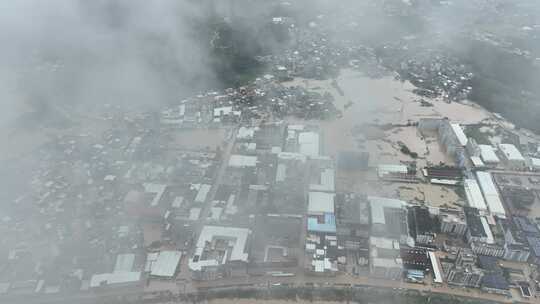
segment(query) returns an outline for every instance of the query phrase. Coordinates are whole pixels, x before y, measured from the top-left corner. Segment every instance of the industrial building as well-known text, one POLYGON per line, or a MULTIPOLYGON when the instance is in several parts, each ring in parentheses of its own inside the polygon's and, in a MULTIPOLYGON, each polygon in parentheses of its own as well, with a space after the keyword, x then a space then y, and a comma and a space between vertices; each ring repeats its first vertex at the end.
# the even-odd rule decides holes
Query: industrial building
POLYGON ((410 182, 416 182, 418 179, 415 171, 410 171, 408 167, 404 165, 382 164, 377 165, 377 173, 379 178, 385 180, 391 181, 410 182))
POLYGON ((232 276, 241 276, 247 274, 247 269, 248 255, 246 246, 250 233, 249 229, 232 227, 214 226, 204 226, 197 241, 195 252, 187 264, 192 272, 193 280, 212 280, 232 276))
POLYGON ((89 286, 92 289, 114 288, 131 287, 138 286, 141 281, 141 271, 134 271, 134 265, 136 256, 132 253, 126 253, 124 254, 118 254, 112 272, 108 273, 99 273, 91 276, 89 286))
POLYGON ((175 277, 178 270, 182 254, 180 251, 161 251, 152 257, 151 263, 149 267, 151 277, 166 279, 172 279, 175 277))
POLYGON ((481 213, 487 214, 488 209, 483 196, 480 188, 476 180, 472 179, 465 179, 463 184, 468 204, 470 207, 478 209, 481 213))
POLYGON ((335 194, 331 193, 321 192, 309 192, 308 203, 308 215, 317 216, 322 216, 325 214, 334 214, 335 210, 334 209, 334 200, 335 194))
POLYGON ((527 164, 525 159, 521 153, 514 145, 510 144, 499 144, 499 149, 504 160, 506 165, 507 166, 512 169, 517 169, 515 170, 523 169, 525 168, 527 164))
POLYGON ((411 247, 414 247, 414 241, 410 236, 409 232, 407 211, 405 202, 400 200, 394 199, 370 196, 368 200, 370 203, 371 225, 371 232, 373 236, 395 238, 399 240, 403 244, 407 244, 411 247))
POLYGON ((298 135, 299 153, 304 155, 308 157, 316 157, 320 156, 320 143, 319 134, 315 132, 300 132, 298 135))
POLYGON ((442 284, 444 281, 443 277, 442 268, 439 260, 433 251, 429 251, 429 259, 431 264, 431 268, 433 272, 433 282, 437 284, 442 284))
POLYGON ((445 167, 437 166, 435 167, 427 167, 422 170, 424 177, 429 180, 433 184, 454 185, 458 185, 463 178, 463 174, 461 169, 456 167, 445 167))
POLYGON ((496 154, 495 149, 490 145, 484 145, 480 144, 482 145, 478 145, 478 147, 480 151, 480 156, 483 162, 488 165, 496 165, 500 163, 500 160, 496 154))
POLYGON ((92 289, 117 288, 134 287, 141 285, 141 272, 137 271, 121 271, 117 272, 96 274, 92 275, 89 287, 92 289))
POLYGON ((370 274, 375 277, 380 278, 396 280, 401 279, 403 268, 403 262, 400 256, 400 246, 398 240, 381 237, 375 237, 371 236, 369 240, 370 248, 370 274))
POLYGON ((482 171, 477 171, 476 176, 486 203, 489 210, 491 214, 504 218, 506 217, 506 212, 505 210, 497 189, 491 175, 491 173, 482 171))

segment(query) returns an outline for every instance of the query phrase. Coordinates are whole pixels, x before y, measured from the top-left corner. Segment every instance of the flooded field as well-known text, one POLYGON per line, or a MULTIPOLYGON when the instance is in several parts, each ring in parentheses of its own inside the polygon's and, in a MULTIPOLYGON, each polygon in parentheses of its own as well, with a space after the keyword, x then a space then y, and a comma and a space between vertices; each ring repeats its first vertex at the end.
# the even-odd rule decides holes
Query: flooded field
POLYGON ((446 118, 464 124, 477 123, 490 118, 491 114, 477 105, 470 103, 449 103, 436 99, 431 99, 420 102, 421 98, 413 93, 414 86, 408 82, 401 82, 389 76, 378 79, 369 78, 356 71, 344 69, 336 80, 336 85, 332 85, 332 80, 310 80, 298 78, 283 84, 287 86, 302 86, 322 93, 329 92, 334 96, 336 107, 344 113, 340 119, 320 123, 323 134, 323 149, 326 154, 334 156, 340 151, 345 150, 369 151, 375 163, 388 162, 411 161, 409 157, 399 152, 398 140, 403 142, 425 159, 425 163, 451 162, 434 142, 427 144, 416 133, 416 128, 412 127, 406 128, 406 124, 416 122, 422 118, 446 118), (399 127, 398 131, 392 130, 387 131, 378 138, 365 139, 365 130, 371 126, 389 124, 399 127))
POLYGON ((396 184, 398 187, 399 198, 406 201, 420 203, 424 203, 429 206, 435 207, 456 209, 458 205, 463 207, 464 203, 452 188, 429 184, 396 184))

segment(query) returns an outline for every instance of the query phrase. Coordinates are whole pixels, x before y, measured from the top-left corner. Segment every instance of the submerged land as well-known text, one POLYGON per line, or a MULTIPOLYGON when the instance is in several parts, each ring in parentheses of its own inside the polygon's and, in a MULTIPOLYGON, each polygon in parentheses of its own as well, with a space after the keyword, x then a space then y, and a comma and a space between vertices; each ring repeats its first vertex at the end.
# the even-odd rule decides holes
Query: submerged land
MULTIPOLYGON (((407 1, 364 2, 356 8, 368 19, 382 16, 390 25, 400 20, 404 26, 384 37, 376 42, 354 22, 357 12, 334 10, 293 15, 296 6, 276 2, 274 9, 265 10, 261 35, 270 35, 279 41, 269 52, 261 45, 251 48, 240 44, 251 32, 247 21, 230 11, 209 13, 212 23, 195 31, 209 37, 220 85, 201 87, 201 83, 165 102, 134 106, 128 101, 97 100, 88 104, 41 103, 27 106, 0 131, 7 144, 0 151, 2 185, 0 214, 0 299, 12 303, 157 303, 194 302, 217 303, 283 302, 430 303, 535 303, 540 295, 540 142, 534 91, 535 49, 507 43, 509 28, 491 27, 490 21, 481 19, 473 32, 453 32, 471 48, 449 49, 444 34, 420 29, 431 9, 440 14, 453 12, 455 6, 444 1, 433 6, 407 1), (496 54, 502 65, 528 66, 523 75, 492 70, 478 54, 496 54), (486 29, 499 33, 496 40, 486 29)), ((528 18, 505 20, 508 12, 530 13, 521 6, 490 5, 482 1, 469 1, 472 11, 504 19, 508 27, 523 27, 528 18)), ((518 35, 535 35, 536 25, 518 35)), ((478 18, 466 15, 463 26, 478 18)))

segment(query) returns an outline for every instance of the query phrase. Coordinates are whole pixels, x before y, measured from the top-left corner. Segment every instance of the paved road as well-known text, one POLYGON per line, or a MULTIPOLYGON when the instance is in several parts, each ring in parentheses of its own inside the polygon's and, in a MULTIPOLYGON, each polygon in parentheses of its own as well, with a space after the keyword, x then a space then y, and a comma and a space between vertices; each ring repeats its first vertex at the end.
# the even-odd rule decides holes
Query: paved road
POLYGON ((227 139, 224 144, 225 146, 222 151, 221 159, 221 163, 219 168, 216 173, 213 184, 207 196, 203 209, 201 212, 200 218, 196 226, 195 232, 198 237, 204 225, 208 224, 208 218, 212 205, 212 201, 213 201, 219 187, 222 183, 225 176, 226 170, 228 166, 229 159, 232 152, 237 135, 238 131, 238 127, 230 128, 230 138, 227 139))
MULTIPOLYGON (((535 299, 527 300, 520 297, 509 298, 497 295, 485 293, 475 289, 450 288, 447 286, 437 286, 415 284, 398 281, 384 280, 361 276, 360 277, 344 274, 337 275, 336 277, 318 277, 306 276, 300 273, 294 277, 274 277, 228 278, 223 280, 208 282, 194 283, 194 287, 202 288, 203 290, 207 288, 234 288, 245 286, 264 289, 272 286, 275 284, 285 284, 299 287, 303 286, 344 288, 351 287, 367 287, 388 288, 396 291, 403 290, 416 290, 426 294, 448 294, 458 296, 509 303, 514 303, 517 301, 524 303, 536 303, 535 299)), ((107 299, 113 299, 128 296, 138 296, 142 295, 142 289, 136 290, 126 290, 119 289, 97 294, 91 293, 80 294, 69 296, 62 295, 54 296, 50 296, 46 295, 38 297, 26 298, 19 298, 20 302, 14 301, 9 301, 9 303, 23 303, 27 304, 42 303, 67 303, 108 303, 107 299)), ((177 294, 183 290, 175 288, 169 291, 173 294, 177 294)))
MULTIPOLYGON (((253 277, 249 279, 249 283, 254 284, 254 286, 271 286, 275 284, 286 284, 290 286, 311 286, 344 287, 348 286, 355 287, 371 287, 390 288, 394 290, 415 290, 427 293, 447 294, 472 298, 510 303, 517 301, 528 303, 535 303, 534 299, 528 301, 522 298, 509 298, 502 296, 483 292, 478 289, 451 288, 447 286, 439 286, 425 285, 388 280, 378 279, 370 277, 360 276, 359 277, 346 274, 342 274, 335 277, 319 277, 305 276, 301 274, 294 277, 253 277)), ((241 285, 246 283, 246 279, 240 279, 236 280, 230 278, 221 282, 203 283, 196 285, 200 288, 227 286, 237 284, 241 285)))

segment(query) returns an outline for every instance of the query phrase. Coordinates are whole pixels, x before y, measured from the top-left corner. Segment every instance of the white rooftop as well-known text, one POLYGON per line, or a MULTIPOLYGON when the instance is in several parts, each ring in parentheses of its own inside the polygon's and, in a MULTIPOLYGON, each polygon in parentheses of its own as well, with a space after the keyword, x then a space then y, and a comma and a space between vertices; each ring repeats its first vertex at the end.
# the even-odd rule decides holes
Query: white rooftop
POLYGON ((129 272, 132 270, 134 263, 135 258, 135 254, 129 253, 127 254, 121 254, 117 255, 116 261, 113 272, 118 272, 120 271, 129 272))
POLYGON ((500 161, 496 154, 494 149, 492 146, 488 145, 478 145, 478 146, 480 150, 482 160, 487 163, 499 163, 500 161))
POLYGON ((315 157, 319 156, 319 134, 314 132, 301 132, 298 137, 298 141, 300 146, 299 151, 302 154, 308 157, 315 157))
POLYGON ((234 154, 236 155, 231 155, 229 161, 229 166, 232 167, 255 167, 257 163, 257 157, 255 156, 242 155, 234 154))
POLYGON ((308 214, 317 214, 330 213, 334 213, 334 193, 318 192, 309 192, 308 207, 308 214))
POLYGON ((464 182, 464 188, 469 206, 470 206, 477 209, 487 211, 487 206, 486 204, 480 188, 476 180, 472 179, 465 179, 464 182))
POLYGON ((530 160, 531 166, 534 168, 540 168, 540 160, 539 158, 535 158, 531 157, 530 160))
POLYGON ((452 123, 451 125, 452 129, 458 140, 460 144, 460 145, 465 146, 467 145, 468 139, 460 125, 456 123, 452 123))
POLYGON ((485 166, 484 162, 482 161, 481 157, 475 156, 471 156, 470 158, 472 163, 474 167, 480 168, 485 166))
POLYGON ((521 153, 514 145, 510 144, 499 144, 499 148, 504 155, 505 155, 506 159, 516 161, 526 161, 521 153))
POLYGON ((487 205, 489 210, 493 215, 497 215, 505 218, 505 211, 504 207, 490 173, 482 171, 477 171, 476 173, 477 179, 485 199, 487 205))
POLYGON ((240 127, 237 134, 237 139, 252 139, 256 130, 254 127, 249 127, 251 128, 245 127, 240 127))
POLYGON ((443 283, 443 279, 440 265, 438 259, 433 251, 429 251, 428 253, 430 258, 430 260, 434 274, 434 279, 433 277, 434 282, 439 283, 443 283))
POLYGON ((408 172, 407 166, 403 165, 385 164, 379 164, 377 168, 377 172, 379 177, 383 177, 388 174, 394 173, 398 173, 405 174, 408 172))
POLYGON ((194 200, 197 203, 202 203, 206 201, 206 198, 211 188, 211 185, 206 184, 202 184, 199 188, 196 196, 194 200))
POLYGON ((150 275, 159 277, 172 278, 176 272, 182 255, 181 251, 161 251, 158 256, 155 262, 152 263, 150 275))
POLYGON ((249 229, 241 228, 218 226, 204 226, 197 242, 195 255, 199 255, 198 260, 190 259, 189 264, 190 269, 197 271, 206 266, 215 266, 228 262, 226 261, 218 261, 214 259, 208 260, 201 260, 200 254, 202 253, 207 243, 211 243, 215 239, 223 239, 228 240, 232 250, 228 261, 237 261, 248 262, 248 253, 245 252, 246 243, 249 235, 249 229))

